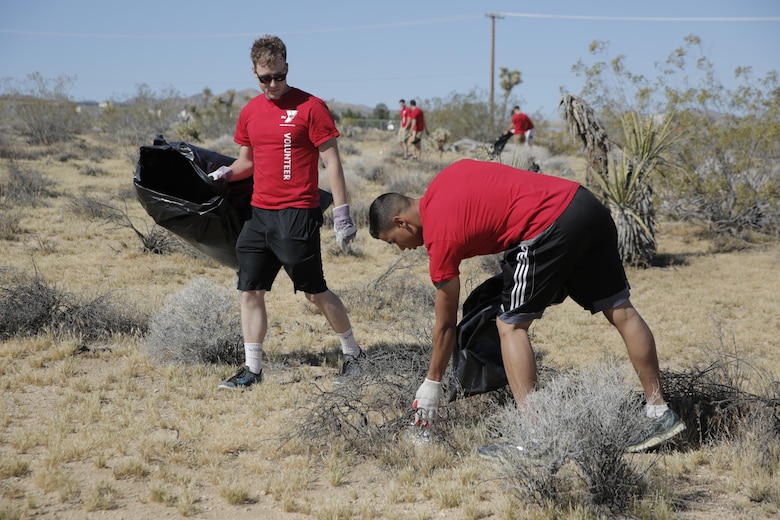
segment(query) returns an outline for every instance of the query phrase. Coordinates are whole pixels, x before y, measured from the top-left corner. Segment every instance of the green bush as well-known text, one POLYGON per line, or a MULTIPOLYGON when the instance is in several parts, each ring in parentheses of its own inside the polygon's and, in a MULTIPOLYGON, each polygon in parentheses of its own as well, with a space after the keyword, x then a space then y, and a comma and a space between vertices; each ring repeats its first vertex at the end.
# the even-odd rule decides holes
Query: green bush
POLYGON ((748 239, 756 232, 774 236, 780 228, 780 170, 777 166, 780 155, 780 85, 776 71, 770 71, 764 77, 754 78, 750 67, 739 67, 734 72, 738 86, 727 89, 718 78, 715 66, 702 50, 700 38, 689 35, 682 46, 672 51, 666 61, 658 66, 659 74, 655 79, 633 74, 625 68, 624 56, 610 58, 606 42, 593 42, 591 50, 598 60, 587 66, 581 59, 574 67, 574 71, 586 79, 581 95, 595 109, 609 136, 620 136, 620 120, 626 112, 634 112, 649 117, 674 114, 673 130, 679 137, 666 153, 667 161, 658 167, 662 176, 655 181, 659 210, 668 216, 694 223, 715 237, 727 235, 748 239))

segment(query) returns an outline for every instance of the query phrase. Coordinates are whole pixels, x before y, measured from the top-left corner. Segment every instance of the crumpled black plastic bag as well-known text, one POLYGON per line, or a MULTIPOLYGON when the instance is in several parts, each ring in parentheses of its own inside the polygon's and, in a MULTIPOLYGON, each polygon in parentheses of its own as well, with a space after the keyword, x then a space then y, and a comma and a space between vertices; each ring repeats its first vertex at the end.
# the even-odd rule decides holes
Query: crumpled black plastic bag
POLYGON ((492 144, 492 150, 489 157, 493 158, 498 157, 502 152, 505 146, 509 140, 513 135, 511 132, 507 132, 500 135, 492 144))
POLYGON ((462 312, 463 316, 456 329, 456 343, 452 354, 453 378, 455 383, 451 385, 449 400, 453 401, 458 398, 471 396, 503 388, 508 382, 504 368, 496 322, 496 318, 500 311, 503 274, 498 274, 485 281, 472 291, 463 303, 462 312))
MULTIPOLYGON (((213 181, 207 175, 221 166, 230 165, 235 159, 231 157, 184 142, 168 142, 161 136, 157 136, 151 146, 141 146, 134 177, 134 186, 140 203, 157 224, 175 234, 199 251, 224 265, 238 269, 235 251, 235 244, 244 222, 252 214, 250 205, 253 183, 252 177, 237 182, 213 181)), ((326 209, 332 202, 332 194, 319 189, 321 210, 326 209)))

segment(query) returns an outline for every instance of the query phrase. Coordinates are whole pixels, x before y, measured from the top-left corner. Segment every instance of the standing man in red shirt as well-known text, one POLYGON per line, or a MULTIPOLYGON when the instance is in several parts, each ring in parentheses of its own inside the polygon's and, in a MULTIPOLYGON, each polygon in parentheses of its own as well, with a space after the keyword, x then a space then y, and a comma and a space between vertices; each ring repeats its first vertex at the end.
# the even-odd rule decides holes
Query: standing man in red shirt
POLYGON ((516 146, 524 142, 528 146, 532 146, 535 132, 533 123, 527 114, 521 112, 519 106, 514 106, 512 111, 511 124, 506 133, 513 133, 513 141, 516 146))
POLYGON ((256 40, 251 48, 252 71, 263 93, 253 99, 240 111, 234 139, 239 146, 238 158, 228 167, 222 167, 208 175, 214 180, 236 181, 253 176, 254 186, 251 202, 251 217, 245 223, 235 245, 239 265, 238 289, 241 293, 241 313, 246 363, 236 374, 220 384, 218 388, 245 388, 263 381, 263 345, 268 326, 265 298, 282 266, 293 282, 295 292, 299 291, 322 312, 340 339, 344 358, 341 378, 351 375, 360 369, 356 361, 364 355, 355 340, 346 310, 342 302, 326 285, 321 258, 320 233, 323 217, 319 204, 318 179, 318 162, 321 157, 325 166, 334 203, 333 216, 337 242, 342 248, 353 239, 357 231, 351 220, 344 175, 337 146, 338 132, 328 108, 321 99, 287 84, 288 65, 285 45, 279 37, 267 35, 256 40))
MULTIPOLYGON (((537 369, 528 331, 533 321, 541 317, 546 308, 568 296, 591 313, 601 312, 620 334, 645 392, 647 416, 653 419, 652 431, 641 431, 629 449, 636 452, 657 445, 685 429, 685 425, 666 404, 660 390, 660 373, 653 334, 629 299, 629 287, 618 251, 617 231, 609 211, 596 197, 578 183, 562 178, 519 170, 502 164, 463 159, 445 168, 431 181, 422 198, 416 199, 396 193, 387 193, 374 200, 369 211, 371 236, 397 246, 402 250, 425 246, 429 257, 430 277, 436 288, 434 307, 433 351, 426 377, 415 396, 416 424, 429 427, 436 420, 441 393, 441 381, 454 349, 460 293, 459 264, 466 258, 503 252, 503 281, 502 306, 496 321, 505 371, 515 401, 520 405, 537 384, 537 369)), ((490 447, 482 447, 480 453, 492 455, 490 447)))
POLYGON ((403 159, 406 160, 410 157, 409 142, 411 133, 411 108, 407 106, 404 99, 399 99, 400 110, 399 114, 400 118, 400 125, 398 137, 400 146, 401 146, 403 153, 403 159))
POLYGON ((417 106, 416 102, 413 98, 410 102, 411 109, 410 120, 410 124, 412 131, 411 135, 412 153, 412 157, 418 161, 422 159, 422 150, 421 141, 423 132, 428 133, 425 123, 424 114, 422 110, 417 106))

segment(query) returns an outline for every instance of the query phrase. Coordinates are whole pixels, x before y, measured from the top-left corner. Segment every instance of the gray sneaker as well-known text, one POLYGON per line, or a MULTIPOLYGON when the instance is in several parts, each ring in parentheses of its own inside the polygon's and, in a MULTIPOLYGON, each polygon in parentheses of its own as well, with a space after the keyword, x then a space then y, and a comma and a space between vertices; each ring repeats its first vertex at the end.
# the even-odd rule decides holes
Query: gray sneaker
POLYGON ((346 382, 350 379, 357 378, 361 373, 360 360, 366 358, 366 355, 362 349, 360 349, 358 356, 354 356, 347 354, 343 354, 343 362, 341 372, 334 382, 336 384, 342 384, 346 382))
POLYGON ((638 433, 627 448, 627 451, 631 453, 637 453, 657 446, 677 435, 686 429, 686 425, 677 415, 677 414, 669 408, 663 415, 653 420, 649 427, 638 433))
POLYGON ((219 384, 218 389, 230 389, 247 388, 255 384, 261 383, 263 379, 262 369, 259 374, 252 373, 247 366, 243 366, 233 376, 219 384))

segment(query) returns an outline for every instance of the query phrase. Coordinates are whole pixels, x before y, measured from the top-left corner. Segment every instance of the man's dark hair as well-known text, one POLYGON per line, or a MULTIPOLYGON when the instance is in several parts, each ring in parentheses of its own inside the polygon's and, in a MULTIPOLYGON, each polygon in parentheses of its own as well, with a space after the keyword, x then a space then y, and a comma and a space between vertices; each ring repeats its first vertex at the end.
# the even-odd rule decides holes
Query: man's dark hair
POLYGON ((404 99, 400 99, 399 102, 400 103, 405 103, 405 100, 404 99))
POLYGON ((391 192, 378 196, 372 203, 369 209, 369 230, 370 234, 373 238, 378 239, 380 233, 385 233, 391 229, 393 225, 393 217, 402 214, 410 207, 412 202, 410 198, 395 192, 391 192))
POLYGON ((413 98, 411 101, 410 99, 410 105, 412 106, 416 106, 416 102, 413 98))

